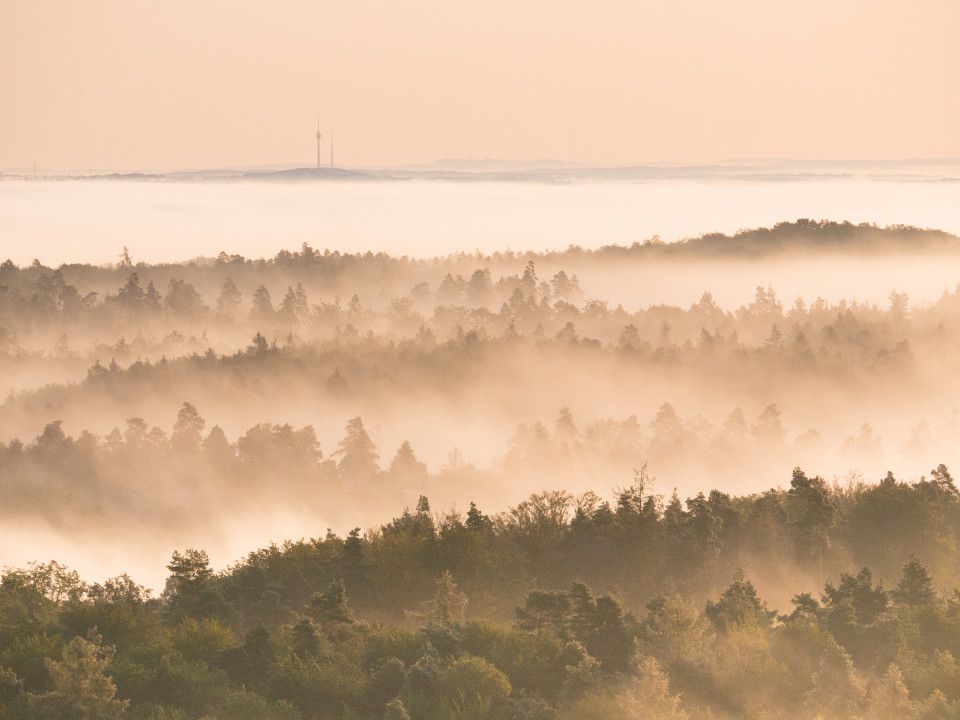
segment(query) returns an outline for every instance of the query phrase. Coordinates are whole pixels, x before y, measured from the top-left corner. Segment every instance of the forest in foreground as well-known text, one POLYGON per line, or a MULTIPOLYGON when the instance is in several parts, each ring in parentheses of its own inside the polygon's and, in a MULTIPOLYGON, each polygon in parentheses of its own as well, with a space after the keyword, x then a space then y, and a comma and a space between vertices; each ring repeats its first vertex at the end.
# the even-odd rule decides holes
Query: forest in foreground
POLYGON ((382 527, 269 546, 216 573, 202 549, 174 551, 162 593, 153 593, 124 575, 91 585, 56 561, 5 570, 0 581, 0 718, 275 719, 489 719, 544 720, 613 718, 960 718, 960 494, 947 468, 940 466, 916 483, 886 477, 878 484, 837 487, 795 468, 788 487, 736 498, 717 490, 684 501, 652 493, 652 481, 642 471, 608 501, 560 492, 537 493, 510 510, 490 516, 471 503, 466 513, 433 513, 426 497, 382 527), (776 588, 774 604, 763 589, 776 588))

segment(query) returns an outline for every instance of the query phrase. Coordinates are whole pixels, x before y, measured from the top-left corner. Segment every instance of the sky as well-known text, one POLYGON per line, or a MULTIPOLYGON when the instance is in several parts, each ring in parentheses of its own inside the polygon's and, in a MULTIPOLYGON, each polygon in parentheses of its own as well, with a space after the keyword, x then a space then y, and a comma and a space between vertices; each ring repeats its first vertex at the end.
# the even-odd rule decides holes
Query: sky
POLYGON ((784 3, 767 0, 403 0, 163 0, 0 0, 0 168, 162 170, 316 162, 316 118, 322 126, 324 158, 333 131, 337 164, 362 167, 426 163, 441 158, 552 159, 606 165, 715 162, 735 158, 856 159, 960 157, 960 95, 955 90, 960 48, 953 37, 960 24, 960 4, 943 0, 793 0, 784 3))

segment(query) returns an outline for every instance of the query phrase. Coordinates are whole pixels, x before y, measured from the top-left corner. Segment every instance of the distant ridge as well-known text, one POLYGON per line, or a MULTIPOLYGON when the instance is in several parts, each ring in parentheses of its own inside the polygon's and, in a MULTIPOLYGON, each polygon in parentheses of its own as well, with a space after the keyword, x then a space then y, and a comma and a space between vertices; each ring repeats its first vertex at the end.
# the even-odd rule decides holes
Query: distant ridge
POLYGON ((396 166, 385 166, 376 168, 385 171, 398 171, 458 173, 496 173, 551 170, 580 169, 590 167, 585 163, 569 161, 542 159, 527 161, 518 161, 487 158, 483 159, 442 158, 428 163, 396 166))
POLYGON ((263 172, 245 172, 241 177, 245 179, 297 181, 302 180, 328 180, 361 179, 369 180, 382 179, 382 176, 366 172, 340 168, 296 168, 291 169, 263 172))
POLYGON ((955 253, 960 251, 960 237, 941 230, 902 225, 880 226, 865 223, 855 224, 845 221, 815 220, 802 218, 792 222, 780 222, 771 227, 744 229, 731 235, 715 232, 666 244, 656 239, 628 246, 604 246, 593 252, 598 256, 617 256, 636 253, 663 256, 755 257, 797 253, 807 254, 850 253, 859 254, 909 252, 955 253))
POLYGON ((632 183, 671 182, 818 182, 855 181, 960 183, 960 158, 946 158, 883 160, 839 160, 733 159, 712 163, 601 165, 546 159, 526 161, 445 158, 427 163, 395 166, 317 168, 287 165, 242 166, 189 170, 154 171, 86 172, 48 171, 35 176, 32 172, 3 172, 0 180, 66 180, 99 179, 126 181, 156 180, 161 181, 310 180, 402 179, 562 184, 581 181, 632 183))

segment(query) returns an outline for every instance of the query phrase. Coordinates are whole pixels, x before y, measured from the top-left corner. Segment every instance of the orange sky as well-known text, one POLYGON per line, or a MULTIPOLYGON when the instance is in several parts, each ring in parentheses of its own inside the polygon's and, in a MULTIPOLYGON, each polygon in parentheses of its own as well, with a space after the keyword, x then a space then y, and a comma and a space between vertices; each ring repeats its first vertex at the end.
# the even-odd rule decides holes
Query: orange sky
POLYGON ((960 157, 960 94, 956 90, 960 58, 960 3, 937 0, 784 0, 403 0, 272 0, 10 0, 0 4, 0 167, 163 169, 314 162, 316 114, 320 115, 325 137, 334 129, 338 164, 364 166, 428 162, 441 157, 574 160, 594 164, 713 161, 739 157, 844 158, 960 157))

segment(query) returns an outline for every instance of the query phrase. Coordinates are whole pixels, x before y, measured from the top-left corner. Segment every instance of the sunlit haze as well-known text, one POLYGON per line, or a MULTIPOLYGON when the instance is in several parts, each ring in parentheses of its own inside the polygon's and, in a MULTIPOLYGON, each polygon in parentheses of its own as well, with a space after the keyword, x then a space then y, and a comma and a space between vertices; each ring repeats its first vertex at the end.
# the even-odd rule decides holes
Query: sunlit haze
POLYGON ((317 115, 324 133, 324 157, 332 130, 339 162, 348 167, 423 163, 445 157, 561 160, 618 165, 655 162, 704 162, 746 157, 879 158, 960 156, 960 136, 954 131, 960 98, 953 90, 960 54, 954 35, 960 24, 960 5, 939 0, 897 1, 823 0, 777 3, 760 0, 658 2, 557 0, 468 2, 417 0, 402 3, 227 0, 146 3, 121 0, 6 2, 0 10, 0 168, 107 169, 145 170, 313 162, 317 115))
POLYGON ((276 0, 0 0, 0 720, 947 720, 960 718, 960 432, 960 2, 880 0, 520 0, 276 0))

